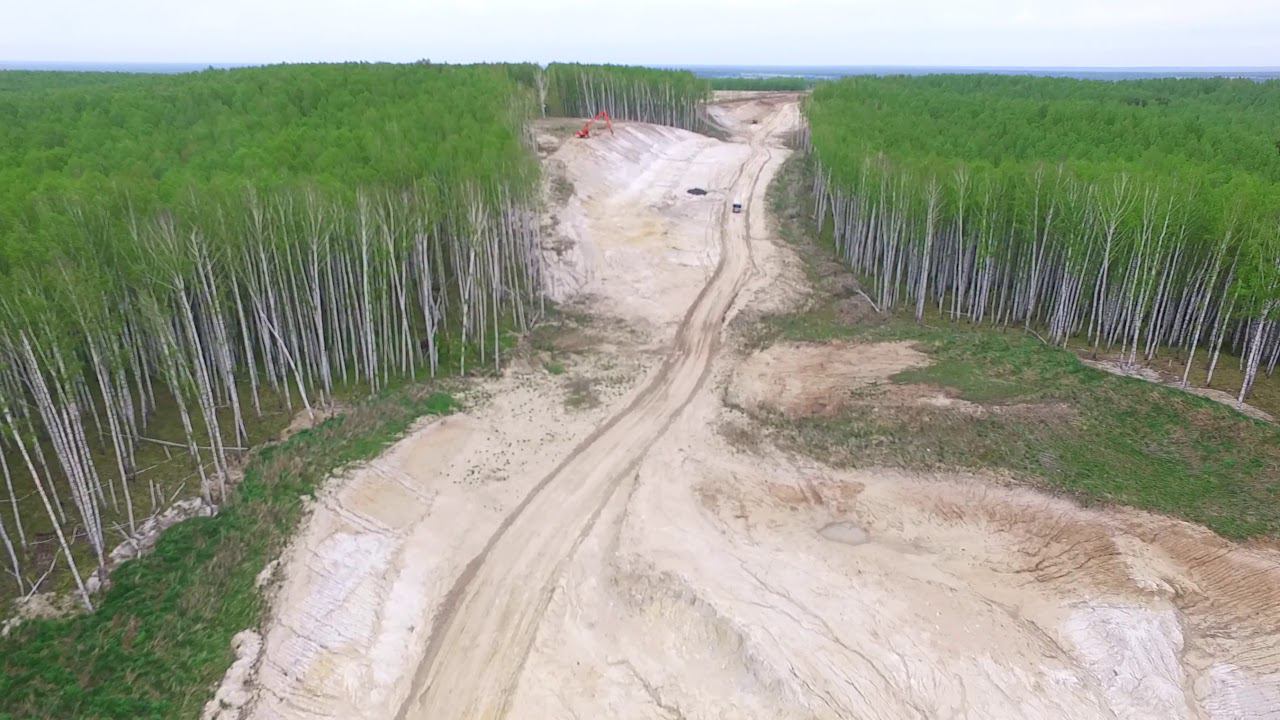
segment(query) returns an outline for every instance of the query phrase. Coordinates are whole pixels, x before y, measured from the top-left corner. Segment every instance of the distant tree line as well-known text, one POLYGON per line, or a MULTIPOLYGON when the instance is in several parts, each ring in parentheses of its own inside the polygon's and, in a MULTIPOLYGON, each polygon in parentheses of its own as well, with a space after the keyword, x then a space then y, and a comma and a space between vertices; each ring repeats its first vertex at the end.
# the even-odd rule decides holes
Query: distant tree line
POLYGON ((705 128, 703 108, 710 95, 710 83, 689 72, 614 65, 589 65, 556 63, 547 67, 544 79, 540 79, 547 115, 590 117, 604 109, 615 119, 661 124, 697 131, 705 128))
POLYGON ((710 82, 712 90, 733 91, 793 91, 798 92, 807 90, 817 84, 817 80, 801 77, 771 77, 753 78, 733 77, 731 78, 711 78, 710 82))

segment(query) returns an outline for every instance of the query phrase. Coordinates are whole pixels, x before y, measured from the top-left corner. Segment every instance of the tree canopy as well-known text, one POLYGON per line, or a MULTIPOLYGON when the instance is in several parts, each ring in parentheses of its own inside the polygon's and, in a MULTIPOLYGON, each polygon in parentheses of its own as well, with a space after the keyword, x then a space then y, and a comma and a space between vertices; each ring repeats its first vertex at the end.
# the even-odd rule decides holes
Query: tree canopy
POLYGON ((819 210, 835 222, 838 245, 854 265, 876 278, 882 302, 892 305, 900 293, 915 301, 918 317, 928 302, 951 305, 952 315, 1047 326, 1055 342, 1082 333, 1097 346, 1119 344, 1134 355, 1141 333, 1148 359, 1166 342, 1193 352, 1202 340, 1219 347, 1225 336, 1247 358, 1243 398, 1260 361, 1275 367, 1280 334, 1274 321, 1280 309, 1280 132, 1280 81, 1217 79, 1164 79, 1115 82, 989 75, 936 75, 913 77, 857 77, 818 85, 807 106, 811 146, 821 166, 819 210))

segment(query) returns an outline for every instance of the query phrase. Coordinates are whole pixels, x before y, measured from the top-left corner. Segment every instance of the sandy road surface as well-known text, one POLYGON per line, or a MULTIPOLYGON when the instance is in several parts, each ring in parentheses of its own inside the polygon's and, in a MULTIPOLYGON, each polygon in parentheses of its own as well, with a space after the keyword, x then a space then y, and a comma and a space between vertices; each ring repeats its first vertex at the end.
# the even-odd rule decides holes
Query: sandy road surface
MULTIPOLYGON (((592 434, 511 513, 481 553, 467 567, 446 598, 413 689, 397 718, 504 718, 536 630, 564 567, 621 483, 636 472, 637 465, 706 379, 729 310, 745 281, 751 258, 747 237, 750 212, 729 213, 722 204, 719 214, 721 257, 716 270, 685 315, 664 364, 631 403, 592 434)), ((772 153, 765 143, 770 137, 771 122, 760 127, 751 139, 751 152, 741 166, 728 194, 749 204, 772 153)))
POLYGON ((993 478, 960 474, 919 476, 892 470, 840 471, 760 445, 727 441, 729 426, 750 437, 755 420, 736 407, 776 405, 786 413, 829 404, 812 389, 825 382, 826 394, 883 381, 897 369, 928 361, 901 344, 853 347, 776 346, 754 355, 739 348, 724 322, 803 300, 806 285, 794 258, 770 237, 762 192, 786 152, 775 145, 797 118, 795 103, 781 95, 770 99, 737 98, 711 110, 740 140, 725 143, 670 129, 623 124, 616 136, 563 144, 549 159, 574 186, 555 222, 567 240, 558 260, 562 295, 600 318, 590 327, 598 352, 576 359, 573 371, 598 382, 598 406, 567 410, 563 382, 537 367, 517 367, 490 383, 467 415, 424 424, 377 461, 330 485, 288 557, 254 680, 249 716, 262 718, 765 719, 852 718, 1280 718, 1280 555, 1272 548, 1235 545, 1185 523, 1133 511, 1089 509, 993 478), (723 213, 735 195, 748 204, 743 216, 723 213), (694 185, 711 191, 702 199, 684 193, 694 185))

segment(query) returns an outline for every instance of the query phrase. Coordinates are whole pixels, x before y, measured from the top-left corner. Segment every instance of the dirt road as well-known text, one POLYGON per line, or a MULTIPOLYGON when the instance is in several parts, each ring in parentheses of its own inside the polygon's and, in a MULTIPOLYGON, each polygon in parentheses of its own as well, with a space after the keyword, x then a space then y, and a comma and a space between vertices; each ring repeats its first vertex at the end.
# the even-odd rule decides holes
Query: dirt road
MULTIPOLYGON (((964 474, 914 475, 886 468, 844 472, 772 449, 745 408, 770 408, 789 418, 822 411, 842 394, 930 360, 906 345, 786 344, 750 352, 725 325, 804 300, 807 284, 795 258, 770 235, 763 192, 786 153, 780 139, 799 119, 793 97, 743 98, 711 108, 737 139, 723 142, 668 128, 621 123, 617 135, 559 144, 546 163, 567 194, 554 213, 558 297, 587 317, 559 347, 569 369, 553 374, 535 361, 487 383, 468 414, 422 425, 376 462, 330 484, 285 562, 254 679, 249 717, 281 719, 666 718, 1148 718, 1227 719, 1280 718, 1280 556, 1272 548, 1237 546, 1191 525, 1137 512, 1088 508, 995 478, 964 474), (747 206, 741 216, 726 212, 735 197, 747 206)), ((896 400, 933 403, 960 414, 988 411, 924 393, 896 400)))
POLYGON ((663 366, 632 401, 590 436, 507 517, 481 553, 468 566, 447 595, 409 698, 396 718, 504 718, 536 630, 563 569, 614 493, 634 474, 641 460, 707 378, 729 309, 744 284, 752 260, 748 236, 752 204, 762 171, 774 156, 766 142, 772 138, 773 121, 758 127, 750 138, 751 152, 740 167, 728 195, 744 201, 744 213, 730 213, 723 203, 718 213, 721 254, 718 267, 685 315, 663 366))

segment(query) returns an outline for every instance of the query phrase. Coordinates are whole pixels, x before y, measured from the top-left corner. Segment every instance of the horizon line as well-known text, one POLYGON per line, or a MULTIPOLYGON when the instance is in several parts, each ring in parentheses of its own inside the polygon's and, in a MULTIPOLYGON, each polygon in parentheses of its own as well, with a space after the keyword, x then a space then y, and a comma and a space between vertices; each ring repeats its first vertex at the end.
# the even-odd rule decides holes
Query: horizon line
POLYGON ((493 64, 519 64, 528 63, 542 65, 556 63, 604 64, 676 69, 681 68, 836 68, 983 69, 1020 70, 1178 70, 1204 71, 1229 70, 1280 71, 1280 65, 1011 65, 989 64, 921 64, 899 63, 778 63, 722 62, 712 63, 592 61, 560 60, 541 62, 526 60, 463 61, 405 60, 366 60, 362 59, 324 60, 217 61, 161 60, 56 60, 0 59, 0 65, 161 65, 223 68, 264 66, 286 64, 329 64, 362 63, 411 64, 425 61, 442 65, 493 64))

